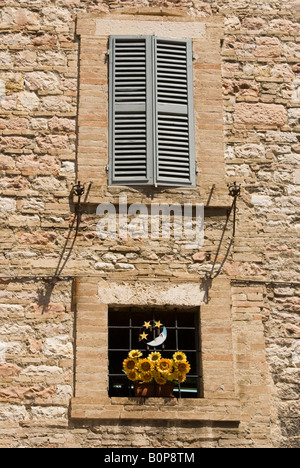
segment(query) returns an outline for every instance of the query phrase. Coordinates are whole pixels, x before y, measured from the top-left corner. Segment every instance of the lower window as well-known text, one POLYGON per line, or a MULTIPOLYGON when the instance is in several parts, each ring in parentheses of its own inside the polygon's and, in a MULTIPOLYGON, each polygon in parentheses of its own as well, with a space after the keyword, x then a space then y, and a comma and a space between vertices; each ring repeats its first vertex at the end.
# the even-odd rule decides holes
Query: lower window
MULTIPOLYGON (((160 365, 171 366, 168 373, 164 367, 161 374, 157 369, 158 361, 152 361, 151 371, 153 376, 153 382, 160 381, 159 377, 164 379, 173 381, 174 386, 173 395, 178 398, 193 398, 202 397, 202 385, 199 328, 199 308, 173 309, 175 308, 120 307, 109 309, 108 318, 109 348, 109 397, 134 397, 134 386, 141 376, 146 374, 142 373, 141 360, 156 352, 156 358, 160 355, 162 360, 167 360, 160 365), (123 364, 131 351, 139 351, 135 368, 126 373, 123 369, 123 364), (187 364, 179 366, 179 360, 183 357, 187 364)), ((151 379, 150 375, 146 373, 147 380, 151 379)), ((129 363, 129 367, 133 365, 129 363)))

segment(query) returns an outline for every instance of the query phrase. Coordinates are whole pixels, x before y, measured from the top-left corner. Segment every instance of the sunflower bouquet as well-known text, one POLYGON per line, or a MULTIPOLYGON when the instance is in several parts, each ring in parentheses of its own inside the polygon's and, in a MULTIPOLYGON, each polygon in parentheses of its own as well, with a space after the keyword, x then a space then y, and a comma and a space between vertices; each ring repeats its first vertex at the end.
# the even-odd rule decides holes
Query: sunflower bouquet
POLYGON ((186 380, 186 376, 189 372, 191 368, 186 356, 184 353, 179 351, 173 354, 172 359, 162 358, 161 354, 157 351, 151 352, 145 359, 139 350, 134 350, 129 352, 128 357, 123 362, 123 369, 130 381, 149 383, 153 381, 160 385, 164 385, 168 382, 175 382, 182 383, 186 380))

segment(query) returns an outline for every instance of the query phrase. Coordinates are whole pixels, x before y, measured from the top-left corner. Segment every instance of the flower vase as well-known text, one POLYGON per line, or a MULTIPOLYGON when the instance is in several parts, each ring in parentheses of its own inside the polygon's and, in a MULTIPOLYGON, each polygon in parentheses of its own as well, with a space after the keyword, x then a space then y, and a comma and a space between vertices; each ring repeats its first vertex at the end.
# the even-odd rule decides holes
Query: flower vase
POLYGON ((134 388, 135 396, 138 397, 155 397, 155 383, 153 382, 148 383, 142 382, 137 382, 136 384, 135 382, 134 388))
POLYGON ((156 396, 159 397, 170 398, 174 398, 173 392, 174 388, 174 383, 172 382, 167 382, 166 384, 162 385, 157 384, 156 387, 156 396))
POLYGON ((134 386, 134 390, 136 398, 137 397, 155 397, 174 398, 173 391, 174 387, 174 383, 172 382, 168 382, 164 385, 160 385, 154 382, 148 383, 141 382, 137 382, 134 386))

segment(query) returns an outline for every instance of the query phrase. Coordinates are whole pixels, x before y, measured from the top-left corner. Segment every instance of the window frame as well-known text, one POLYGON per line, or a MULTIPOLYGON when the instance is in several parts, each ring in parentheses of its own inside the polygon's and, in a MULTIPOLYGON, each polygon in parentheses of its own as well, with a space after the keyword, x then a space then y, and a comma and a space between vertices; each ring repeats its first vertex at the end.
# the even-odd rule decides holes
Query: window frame
POLYGON ((186 353, 191 365, 191 371, 187 377, 187 381, 196 380, 196 385, 188 384, 192 386, 192 393, 185 389, 186 385, 175 384, 174 392, 176 397, 181 398, 203 398, 202 383, 201 348, 199 313, 199 308, 195 307, 187 308, 182 308, 174 307, 170 308, 138 307, 126 307, 109 307, 108 313, 108 395, 113 396, 112 386, 114 378, 120 381, 124 380, 125 386, 129 388, 122 390, 129 395, 114 395, 119 397, 126 396, 133 396, 133 383, 128 380, 122 370, 122 361, 132 349, 138 349, 143 353, 144 357, 153 351, 157 351, 161 353, 163 357, 170 358, 175 352, 180 351, 186 353), (173 337, 166 345, 154 348, 146 347, 144 343, 137 343, 137 335, 143 321, 143 313, 147 315, 147 320, 154 320, 158 319, 163 321, 167 320, 170 325, 170 314, 171 316, 171 321, 175 320, 173 326, 167 325, 167 330, 172 331, 173 337), (113 340, 110 332, 113 330, 124 331, 128 330, 128 348, 112 348, 111 343, 113 340), (178 346, 181 343, 180 332, 184 333, 189 332, 190 338, 193 339, 194 347, 187 349, 178 346), (114 320, 114 316, 118 316, 122 314, 123 325, 111 325, 114 320), (112 358, 120 371, 116 374, 110 372, 112 358), (182 324, 187 313, 190 315, 192 325, 182 324), (128 317, 128 324, 124 325, 124 319, 125 313, 128 317), (139 314, 141 315, 141 323, 137 326, 137 322, 139 314), (171 342, 174 346, 167 346, 171 342), (118 356, 114 358, 114 354, 118 356))
POLYGON ((208 303, 200 299, 201 293, 198 282, 193 284, 180 283, 181 292, 186 290, 185 301, 189 300, 189 304, 184 304, 174 292, 177 287, 174 283, 165 282, 159 285, 154 281, 145 281, 142 288, 133 281, 122 282, 86 277, 75 280, 76 302, 75 378, 74 396, 71 401, 70 415, 73 419, 126 420, 138 420, 177 421, 225 421, 238 422, 240 418, 241 406, 235 390, 235 379, 234 362, 236 358, 232 338, 232 319, 230 301, 230 280, 216 279, 209 290, 211 299, 208 303), (109 397, 107 392, 108 382, 108 307, 132 305, 150 305, 162 307, 169 303, 172 307, 183 306, 199 307, 199 327, 201 339, 203 387, 203 398, 171 399, 165 398, 109 397), (168 301, 166 297, 174 299, 168 301))

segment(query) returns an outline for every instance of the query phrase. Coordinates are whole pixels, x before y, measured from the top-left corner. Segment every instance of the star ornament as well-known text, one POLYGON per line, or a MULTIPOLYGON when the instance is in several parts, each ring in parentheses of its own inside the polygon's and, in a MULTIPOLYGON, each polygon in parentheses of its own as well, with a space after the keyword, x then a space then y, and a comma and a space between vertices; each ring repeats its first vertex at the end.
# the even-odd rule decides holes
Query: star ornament
POLYGON ((139 341, 147 340, 148 334, 146 334, 143 330, 143 333, 139 335, 140 337, 139 341))
MULTIPOLYGON (((150 345, 154 347, 153 342, 157 343, 157 342, 161 341, 162 338, 166 339, 166 335, 161 333, 161 328, 165 329, 165 328, 160 320, 156 321, 156 320, 144 321, 143 325, 140 329, 139 334, 139 341, 142 342, 146 342, 148 346, 149 345, 148 341, 151 340, 148 336, 152 337, 153 334, 153 341, 150 341, 150 345)), ((164 334, 164 329, 163 332, 164 334)))

